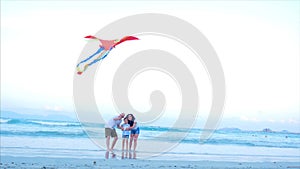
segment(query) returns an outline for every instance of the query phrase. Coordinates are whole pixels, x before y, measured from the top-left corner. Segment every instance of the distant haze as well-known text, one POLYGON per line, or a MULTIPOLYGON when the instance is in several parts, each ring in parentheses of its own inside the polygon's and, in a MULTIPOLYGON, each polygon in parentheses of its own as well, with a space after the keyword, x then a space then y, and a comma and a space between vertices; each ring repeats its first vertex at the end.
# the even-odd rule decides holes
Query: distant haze
MULTIPOLYGON (((223 67, 226 81, 226 104, 222 121, 219 127, 233 127, 258 130, 268 127, 277 131, 284 130, 300 132, 300 89, 300 55, 299 51, 300 41, 299 35, 300 25, 299 19, 300 11, 300 1, 240 1, 211 1, 189 1, 162 2, 140 1, 129 2, 91 1, 62 1, 34 1, 30 2, 16 1, 1 1, 1 111, 10 111, 25 115, 29 118, 39 116, 44 118, 59 116, 69 119, 76 119, 72 96, 73 88, 73 77, 78 58, 84 45, 89 42, 82 37, 95 33, 106 25, 118 19, 135 14, 149 12, 169 14, 185 20, 199 29, 210 41, 217 53, 223 67)), ((143 50, 150 47, 172 52, 187 64, 195 76, 199 90, 200 100, 199 115, 196 127, 202 127, 208 115, 212 97, 210 82, 203 66, 199 62, 193 60, 194 56, 169 39, 153 36, 145 36, 138 42, 121 44, 114 52, 105 59, 99 68, 95 83, 95 96, 101 112, 105 120, 118 113, 113 107, 110 92, 111 88, 109 80, 114 74, 114 70, 125 58, 126 53, 143 50)), ((159 89, 164 92, 168 102, 166 112, 153 125, 171 126, 177 118, 180 107, 180 91, 172 79, 165 74, 154 71, 149 71, 136 77, 131 86, 129 96, 132 105, 139 111, 146 111, 149 107, 149 92, 159 89)))

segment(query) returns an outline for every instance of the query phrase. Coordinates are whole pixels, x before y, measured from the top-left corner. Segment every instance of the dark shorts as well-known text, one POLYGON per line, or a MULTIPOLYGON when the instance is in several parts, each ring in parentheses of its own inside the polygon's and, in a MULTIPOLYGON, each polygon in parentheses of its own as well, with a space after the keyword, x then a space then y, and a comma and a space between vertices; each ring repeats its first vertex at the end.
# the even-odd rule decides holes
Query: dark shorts
POLYGON ((127 138, 128 140, 129 136, 130 135, 122 135, 122 138, 127 138))
POLYGON ((139 127, 136 129, 131 129, 131 135, 134 134, 140 134, 140 128, 139 127))

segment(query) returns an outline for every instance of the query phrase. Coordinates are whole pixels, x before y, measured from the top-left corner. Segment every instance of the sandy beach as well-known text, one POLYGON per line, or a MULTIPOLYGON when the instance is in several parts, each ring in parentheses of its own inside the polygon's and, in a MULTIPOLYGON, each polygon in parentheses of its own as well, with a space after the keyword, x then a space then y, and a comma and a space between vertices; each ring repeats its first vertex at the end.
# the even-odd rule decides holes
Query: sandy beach
POLYGON ((188 161, 160 160, 126 159, 125 160, 119 159, 88 159, 66 158, 55 158, 33 157, 20 157, 2 156, 1 159, 0 168, 31 168, 35 169, 39 168, 46 169, 52 169, 75 168, 81 168, 85 169, 89 168, 106 169, 133 168, 158 169, 156 168, 177 169, 189 168, 193 169, 206 168, 223 169, 228 168, 253 169, 257 169, 288 168, 300 168, 300 162, 233 162, 211 161, 188 161))

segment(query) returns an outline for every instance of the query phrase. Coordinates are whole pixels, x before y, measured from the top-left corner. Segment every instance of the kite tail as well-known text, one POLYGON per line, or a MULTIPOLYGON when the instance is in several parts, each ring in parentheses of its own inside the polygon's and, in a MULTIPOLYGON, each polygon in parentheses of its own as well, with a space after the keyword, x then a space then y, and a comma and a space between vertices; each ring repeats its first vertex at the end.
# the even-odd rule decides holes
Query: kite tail
MULTIPOLYGON (((112 49, 111 47, 111 49, 107 51, 102 55, 101 55, 90 63, 89 63, 85 65, 83 70, 80 70, 78 66, 80 65, 78 63, 77 67, 77 72, 78 70, 77 74, 81 75, 88 67, 92 65, 105 58, 106 56, 107 58, 107 56, 112 49)), ((92 55, 94 56, 96 54, 101 52, 104 48, 101 47, 95 54, 92 55), (102 50, 99 52, 98 52, 101 48, 102 50)), ((91 58, 90 56, 88 59, 85 59, 85 62, 91 58)), ((82 63, 84 63, 83 60, 82 63)))
POLYGON ((106 51, 106 53, 102 55, 101 56, 90 63, 87 65, 90 66, 105 58, 106 56, 107 58, 107 56, 112 49, 112 47, 110 50, 106 51))
POLYGON ((81 61, 81 62, 77 64, 77 68, 78 74, 82 74, 82 72, 83 72, 87 69, 87 65, 84 66, 84 70, 80 70, 79 66, 83 63, 87 62, 89 60, 95 56, 96 55, 102 52, 104 49, 103 47, 100 47, 96 52, 87 58, 81 61))
POLYGON ((79 65, 89 60, 93 57, 98 54, 105 49, 102 47, 100 47, 96 52, 84 60, 77 64, 77 67, 79 67, 79 65))

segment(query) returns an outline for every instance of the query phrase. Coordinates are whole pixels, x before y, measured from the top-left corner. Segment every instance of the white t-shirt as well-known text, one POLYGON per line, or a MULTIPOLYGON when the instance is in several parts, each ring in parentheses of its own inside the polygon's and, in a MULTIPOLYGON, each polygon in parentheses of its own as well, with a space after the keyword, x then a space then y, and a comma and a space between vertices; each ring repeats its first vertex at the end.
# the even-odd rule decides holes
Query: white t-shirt
POLYGON ((118 118, 118 116, 116 116, 112 118, 105 124, 105 128, 112 128, 112 129, 119 125, 120 125, 121 121, 122 122, 121 118, 120 120, 115 120, 113 119, 118 118))
POLYGON ((125 124, 125 123, 121 125, 124 129, 122 135, 130 135, 130 131, 129 130, 125 130, 131 126, 129 124, 125 124))

